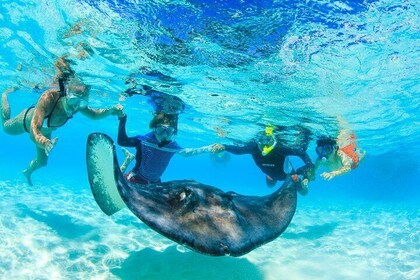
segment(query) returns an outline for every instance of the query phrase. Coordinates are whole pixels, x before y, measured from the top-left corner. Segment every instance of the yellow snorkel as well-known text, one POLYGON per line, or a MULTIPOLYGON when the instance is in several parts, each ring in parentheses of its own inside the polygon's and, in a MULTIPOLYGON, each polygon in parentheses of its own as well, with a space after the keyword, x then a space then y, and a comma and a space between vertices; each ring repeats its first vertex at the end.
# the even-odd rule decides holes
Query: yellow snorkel
POLYGON ((269 136, 273 136, 274 128, 271 126, 267 126, 265 130, 266 135, 269 136))
POLYGON ((265 156, 269 154, 275 147, 277 143, 273 133, 274 131, 274 127, 270 126, 267 126, 264 132, 265 134, 265 139, 269 139, 271 141, 266 141, 262 147, 262 155, 265 156), (267 143, 272 142, 271 146, 267 143))

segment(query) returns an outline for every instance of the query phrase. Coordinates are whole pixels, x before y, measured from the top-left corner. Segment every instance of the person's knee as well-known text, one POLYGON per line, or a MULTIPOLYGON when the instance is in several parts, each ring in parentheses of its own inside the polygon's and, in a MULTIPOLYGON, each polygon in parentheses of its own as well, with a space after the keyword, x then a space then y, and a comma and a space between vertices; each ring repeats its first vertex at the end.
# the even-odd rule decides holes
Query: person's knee
POLYGON ((19 135, 25 132, 23 125, 16 120, 16 118, 9 119, 5 120, 2 118, 2 126, 3 130, 6 134, 13 135, 19 135))
POLYGON ((10 122, 10 120, 6 120, 2 118, 1 117, 2 121, 2 125, 3 131, 7 134, 11 135, 18 134, 15 131, 15 130, 10 122))
POLYGON ((36 164, 38 167, 42 167, 46 166, 48 162, 48 158, 41 158, 36 160, 36 164))

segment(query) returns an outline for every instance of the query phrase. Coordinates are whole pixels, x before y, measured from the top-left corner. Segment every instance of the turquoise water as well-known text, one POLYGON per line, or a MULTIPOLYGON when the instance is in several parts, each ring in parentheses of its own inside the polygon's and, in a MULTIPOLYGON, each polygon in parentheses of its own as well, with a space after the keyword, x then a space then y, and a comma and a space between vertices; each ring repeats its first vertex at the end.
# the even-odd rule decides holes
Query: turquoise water
MULTIPOLYGON (((204 256, 184 249, 148 228, 129 211, 124 210, 111 217, 104 215, 97 206, 90 192, 85 163, 85 147, 87 135, 92 132, 104 132, 116 140, 118 121, 114 116, 94 122, 79 114, 52 134, 60 140, 50 156, 48 166, 33 174, 34 187, 27 185, 21 172, 35 155, 34 146, 26 134, 15 136, 0 133, 0 278, 7 279, 420 279, 419 159, 420 154, 418 8, 416 1, 153 1, 0 1, 0 91, 12 86, 20 87, 18 91, 9 95, 13 115, 35 103, 42 91, 50 86, 55 72, 53 64, 56 57, 68 52, 78 64, 73 67, 92 86, 91 107, 106 107, 118 103, 123 105, 128 116, 127 128, 130 135, 146 133, 153 109, 143 96, 128 97, 121 95, 128 87, 126 78, 130 76, 137 82, 180 97, 189 107, 180 117, 178 141, 183 147, 197 147, 218 142, 246 141, 268 123, 285 126, 302 125, 312 133, 312 139, 322 135, 335 135, 340 128, 336 116, 341 115, 357 135, 359 145, 368 153, 358 168, 327 183, 318 175, 307 196, 298 198, 297 211, 288 229, 277 239, 240 258, 204 256), (145 65, 175 79, 164 80, 142 74, 139 69, 145 65)), ((248 156, 232 156, 225 164, 214 164, 207 154, 189 158, 174 156, 162 180, 191 179, 246 195, 266 195, 274 190, 266 187, 264 176, 248 156)), ((308 153, 315 160, 314 141, 310 141, 308 153)), ((286 135, 285 140, 293 142, 294 138, 286 135)))

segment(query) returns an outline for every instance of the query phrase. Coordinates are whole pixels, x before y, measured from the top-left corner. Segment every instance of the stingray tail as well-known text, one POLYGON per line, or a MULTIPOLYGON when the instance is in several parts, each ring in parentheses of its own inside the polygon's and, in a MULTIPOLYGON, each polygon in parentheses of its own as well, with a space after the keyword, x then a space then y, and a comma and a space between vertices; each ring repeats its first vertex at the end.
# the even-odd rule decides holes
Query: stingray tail
POLYGON ((88 136, 86 148, 86 157, 87 169, 89 181, 93 195, 98 205, 103 212, 108 215, 111 215, 126 207, 120 195, 114 175, 116 167, 122 178, 122 176, 118 164, 113 140, 107 135, 100 133, 93 133, 88 136))

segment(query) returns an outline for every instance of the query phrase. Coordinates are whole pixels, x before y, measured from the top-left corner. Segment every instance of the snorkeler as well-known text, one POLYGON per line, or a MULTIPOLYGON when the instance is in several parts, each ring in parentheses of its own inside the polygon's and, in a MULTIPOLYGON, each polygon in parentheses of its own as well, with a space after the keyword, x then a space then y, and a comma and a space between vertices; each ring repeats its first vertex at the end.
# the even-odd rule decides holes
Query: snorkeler
POLYGON ((365 155, 365 151, 356 146, 356 136, 352 133, 346 130, 342 130, 337 138, 338 139, 326 138, 321 138, 317 140, 316 152, 318 156, 315 163, 315 171, 321 166, 325 166, 331 172, 324 172, 320 175, 326 180, 330 180, 335 177, 346 173, 357 167, 365 155))
MULTIPOLYGON (((26 132, 30 134, 30 138, 35 142, 36 146, 37 155, 36 159, 32 160, 27 168, 23 172, 27 179, 28 184, 32 185, 31 175, 36 170, 46 165, 50 153, 58 141, 58 138, 51 138, 52 132, 63 125, 78 112, 80 112, 90 118, 95 119, 100 119, 112 115, 119 115, 122 107, 119 105, 106 109, 93 109, 88 106, 89 91, 90 87, 82 83, 79 79, 74 76, 74 72, 70 71, 63 71, 56 76, 59 89, 53 88, 46 90, 39 98, 35 106, 32 106, 24 110, 13 118, 10 118, 11 113, 8 99, 8 95, 17 88, 5 90, 2 95, 1 112, 2 125, 5 132, 12 135, 22 134, 26 132)), ((65 60, 55 63, 60 70, 65 70, 68 65, 65 60)))
POLYGON ((292 176, 292 179, 297 182, 301 180, 301 187, 298 191, 304 196, 308 191, 308 184, 309 180, 313 180, 313 170, 314 166, 309 156, 303 148, 297 149, 290 148, 279 145, 274 133, 274 129, 272 126, 268 126, 265 130, 259 133, 256 138, 249 142, 242 145, 229 145, 215 144, 212 152, 217 152, 226 151, 236 155, 251 154, 256 164, 266 175, 266 180, 267 186, 272 187, 279 181, 282 181, 286 179, 287 174, 284 167, 288 156, 297 156, 301 158, 305 164, 305 165, 297 169, 292 176))
MULTIPOLYGON (((126 179, 131 182, 145 185, 161 182, 161 177, 174 154, 179 154, 185 156, 190 156, 212 151, 213 146, 206 146, 199 148, 181 148, 174 139, 178 130, 178 114, 166 114, 162 112, 156 112, 154 117, 151 121, 149 127, 153 131, 143 135, 139 135, 132 137, 128 137, 126 133, 126 126, 127 116, 124 114, 119 117, 118 144, 125 147, 136 147, 136 153, 135 157, 136 161, 134 168, 126 174, 126 179)), ((120 168, 124 172, 130 162, 134 157, 128 151, 124 149, 125 158, 124 162, 120 168)))
POLYGON ((135 95, 148 96, 148 103, 153 107, 154 111, 172 115, 178 115, 184 111, 187 107, 185 103, 179 97, 156 90, 151 87, 146 85, 142 85, 137 88, 137 84, 135 87, 127 89, 124 93, 131 97, 131 96, 135 95))

